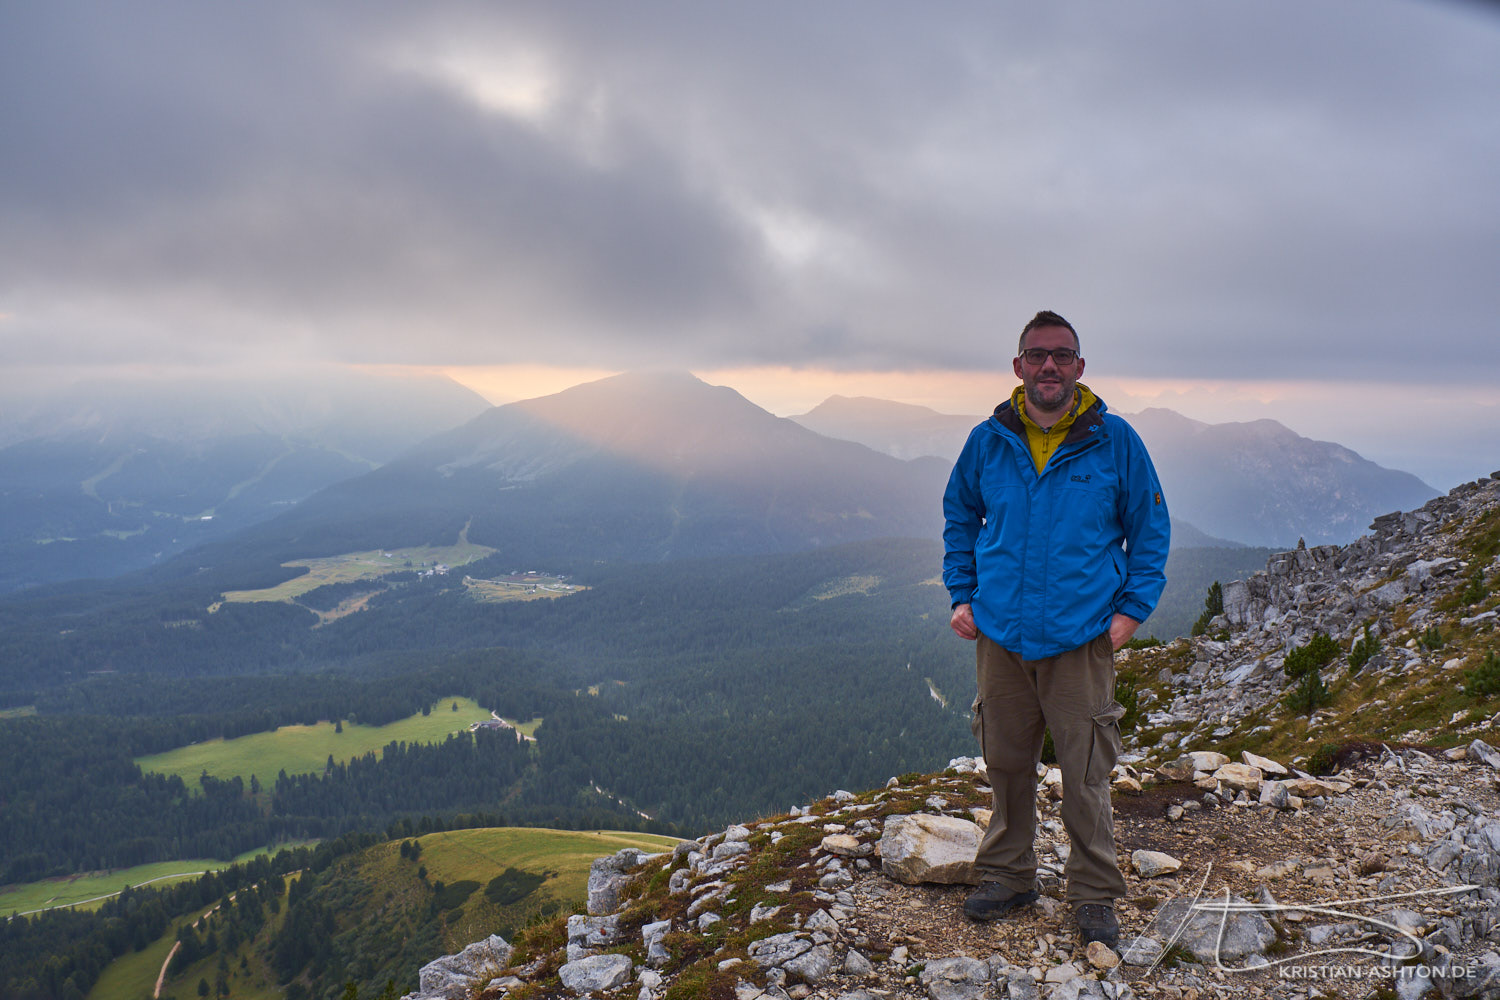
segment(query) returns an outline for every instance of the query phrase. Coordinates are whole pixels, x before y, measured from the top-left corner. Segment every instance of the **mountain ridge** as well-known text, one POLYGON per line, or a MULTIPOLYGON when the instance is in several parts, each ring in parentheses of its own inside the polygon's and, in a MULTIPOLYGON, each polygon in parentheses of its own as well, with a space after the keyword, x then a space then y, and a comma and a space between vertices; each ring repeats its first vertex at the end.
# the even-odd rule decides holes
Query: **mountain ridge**
MULTIPOLYGON (((1251 546, 1288 547, 1301 538, 1313 544, 1349 542, 1376 515, 1421 504, 1439 493, 1411 474, 1378 466, 1344 446, 1303 437, 1274 419, 1208 424, 1165 408, 1151 407, 1134 414, 1121 414, 1145 441, 1166 491, 1174 519, 1211 537, 1251 546)), ((791 418, 821 433, 844 437, 903 458, 923 454, 955 459, 970 430, 988 417, 942 414, 925 407, 866 397, 831 397, 807 413, 791 418)))

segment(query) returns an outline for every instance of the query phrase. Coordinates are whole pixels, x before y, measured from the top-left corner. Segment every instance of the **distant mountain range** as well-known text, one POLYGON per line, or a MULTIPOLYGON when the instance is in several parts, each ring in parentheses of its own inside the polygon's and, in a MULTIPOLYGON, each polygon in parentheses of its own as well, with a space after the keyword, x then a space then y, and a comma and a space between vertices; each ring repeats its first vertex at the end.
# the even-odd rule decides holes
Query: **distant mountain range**
POLYGON ((341 372, 333 374, 198 380, 145 378, 76 385, 60 391, 9 400, 0 418, 0 591, 74 578, 111 576, 148 566, 195 545, 216 540, 281 513, 330 484, 367 472, 414 444, 488 408, 486 400, 445 377, 408 378, 341 372))
MULTIPOLYGON (((1274 420, 1217 424, 1197 422, 1170 410, 1153 408, 1126 417, 1148 445, 1174 517, 1174 547, 1221 544, 1290 547, 1303 538, 1308 544, 1345 543, 1362 534, 1376 515, 1417 507, 1439 494, 1413 475, 1376 465, 1341 445, 1304 438, 1274 420)), ((833 396, 808 413, 790 418, 821 434, 859 442, 897 457, 936 456, 951 461, 958 453, 970 430, 985 417, 942 414, 927 408, 877 399, 833 396)))
POLYGON ((573 387, 557 394, 489 409, 467 423, 423 442, 376 471, 336 485, 252 533, 257 548, 311 555, 454 540, 462 531, 469 542, 493 547, 517 566, 567 569, 605 561, 656 561, 682 558, 795 551, 878 537, 936 537, 941 527, 940 495, 948 464, 934 457, 905 462, 854 443, 828 438, 753 405, 732 389, 711 386, 685 373, 631 373, 573 387))
MULTIPOLYGON (((881 400, 833 397, 805 415, 779 419, 728 388, 711 386, 686 373, 628 373, 497 408, 448 379, 405 379, 370 375, 204 383, 136 382, 86 388, 9 409, 0 419, 0 591, 76 578, 110 576, 149 566, 196 547, 194 566, 257 558, 263 570, 288 559, 465 539, 494 548, 517 566, 566 570, 595 564, 796 551, 879 537, 937 538, 941 528, 941 495, 952 460, 977 418, 881 400)), ((1342 543, 1359 535, 1376 514, 1419 506, 1436 493, 1411 475, 1382 468, 1337 445, 1305 439, 1273 421, 1210 425, 1155 408, 1129 418, 1151 448, 1174 514, 1174 547, 1342 543)))

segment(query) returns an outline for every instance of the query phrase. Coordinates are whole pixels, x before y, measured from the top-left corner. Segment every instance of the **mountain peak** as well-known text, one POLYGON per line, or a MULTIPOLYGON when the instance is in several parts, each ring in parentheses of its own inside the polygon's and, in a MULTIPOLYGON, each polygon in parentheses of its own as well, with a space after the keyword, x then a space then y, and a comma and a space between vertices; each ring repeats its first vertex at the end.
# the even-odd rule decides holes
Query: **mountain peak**
POLYGON ((805 414, 791 418, 800 421, 806 418, 813 421, 836 419, 855 419, 879 422, 897 422, 948 417, 928 407, 865 396, 854 396, 832 395, 805 414))

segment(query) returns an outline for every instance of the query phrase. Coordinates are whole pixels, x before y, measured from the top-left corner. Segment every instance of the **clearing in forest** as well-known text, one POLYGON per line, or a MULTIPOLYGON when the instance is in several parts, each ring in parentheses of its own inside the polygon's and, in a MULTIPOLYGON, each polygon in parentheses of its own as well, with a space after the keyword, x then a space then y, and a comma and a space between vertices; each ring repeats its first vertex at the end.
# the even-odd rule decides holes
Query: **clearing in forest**
POLYGON ((200 791, 199 779, 202 771, 225 781, 237 776, 247 783, 253 774, 269 789, 282 769, 290 775, 321 772, 330 754, 339 764, 369 752, 377 752, 393 741, 411 743, 441 743, 452 733, 468 729, 471 724, 493 718, 489 711, 470 698, 446 697, 435 702, 427 715, 419 713, 383 726, 368 726, 346 721, 340 733, 334 721, 322 721, 314 725, 290 725, 229 740, 214 739, 135 759, 143 771, 179 775, 191 791, 200 791))
POLYGON ((453 546, 428 546, 349 553, 342 555, 291 561, 281 564, 287 568, 306 567, 309 572, 270 588, 224 592, 225 602, 290 601, 325 584, 370 580, 398 572, 446 573, 493 554, 496 550, 462 540, 453 546))

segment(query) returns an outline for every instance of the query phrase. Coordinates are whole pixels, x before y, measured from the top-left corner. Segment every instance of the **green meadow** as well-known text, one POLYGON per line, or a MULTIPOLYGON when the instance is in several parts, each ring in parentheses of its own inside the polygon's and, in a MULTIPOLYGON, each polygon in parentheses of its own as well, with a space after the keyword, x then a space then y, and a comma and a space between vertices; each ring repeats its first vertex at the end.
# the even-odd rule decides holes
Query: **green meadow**
MULTIPOLYGON (((139 952, 127 952, 108 965, 88 995, 88 1000, 150 1000, 153 996, 156 982, 182 927, 195 923, 203 917, 203 912, 195 911, 173 921, 165 934, 139 952)), ((266 927, 258 937, 234 953, 244 958, 246 965, 232 964, 231 996, 237 1000, 277 1000, 285 995, 264 957, 263 950, 271 932, 279 928, 284 920, 284 910, 268 919, 266 927)), ((162 997, 186 998, 198 996, 196 985, 200 980, 216 981, 218 956, 210 956, 164 979, 162 997)))
POLYGON ((227 780, 239 775, 247 784, 252 774, 269 787, 282 769, 289 774, 321 772, 331 754, 336 762, 344 762, 369 752, 379 753, 380 749, 392 741, 411 743, 440 743, 452 733, 466 729, 472 723, 491 718, 490 713, 470 698, 448 697, 434 702, 430 715, 417 714, 383 726, 345 724, 340 734, 334 722, 280 727, 273 732, 257 733, 229 740, 214 739, 139 758, 135 761, 143 771, 179 775, 190 789, 197 789, 200 775, 206 770, 212 777, 227 780))
MULTIPOLYGON (((119 893, 123 888, 145 885, 161 886, 196 877, 204 872, 222 869, 266 853, 266 849, 258 849, 238 856, 231 862, 209 859, 191 859, 152 863, 113 871, 81 874, 0 888, 0 914, 25 913, 62 906, 76 906, 87 909, 97 905, 102 899, 119 893)), ((313 842, 277 845, 278 850, 313 842)))
POLYGON ((551 871, 547 886, 555 898, 579 903, 587 899, 587 880, 592 861, 630 846, 652 851, 671 851, 678 842, 675 838, 635 832, 607 831, 571 831, 521 827, 507 827, 448 831, 429 834, 418 839, 422 847, 421 861, 429 870, 429 879, 453 883, 471 880, 484 884, 509 866, 532 872, 551 871))
POLYGON ((369 884, 383 887, 378 901, 426 907, 434 886, 440 883, 450 887, 445 895, 458 894, 439 905, 443 910, 441 944, 450 952, 498 930, 505 937, 533 918, 562 909, 581 911, 587 899, 588 874, 593 860, 632 846, 653 852, 670 851, 678 840, 650 834, 613 831, 571 831, 535 828, 511 827, 461 830, 433 833, 416 839, 422 847, 419 862, 400 859, 398 841, 380 845, 367 852, 361 865, 361 878, 369 884), (488 898, 484 888, 509 868, 539 877, 538 883, 520 899, 501 905, 488 898), (419 864, 427 869, 425 882, 415 882, 411 874, 419 864))
MULTIPOLYGON (((176 936, 181 927, 198 919, 197 913, 172 922, 167 932, 140 952, 128 951, 107 966, 88 995, 89 1000, 147 1000, 152 997, 156 980, 176 940, 176 936)), ((195 996, 196 992, 185 992, 181 996, 195 996)))

